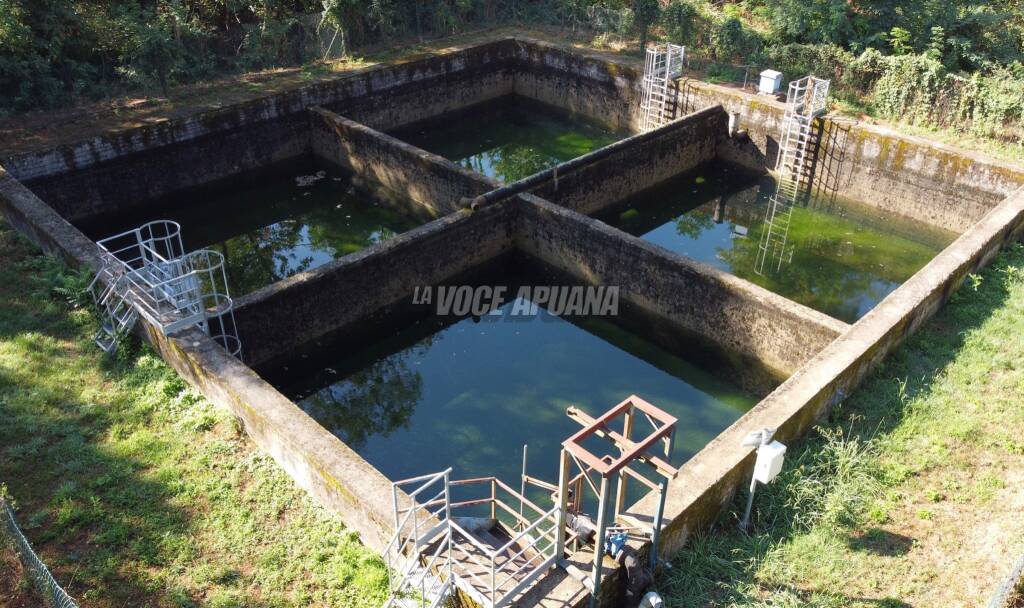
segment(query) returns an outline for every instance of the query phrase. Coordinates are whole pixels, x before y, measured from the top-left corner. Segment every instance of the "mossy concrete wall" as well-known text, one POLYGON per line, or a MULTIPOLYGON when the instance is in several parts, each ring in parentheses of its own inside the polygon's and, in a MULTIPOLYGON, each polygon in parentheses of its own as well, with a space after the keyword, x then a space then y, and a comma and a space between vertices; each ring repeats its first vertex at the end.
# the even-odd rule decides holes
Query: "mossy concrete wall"
POLYGON ((847 325, 719 270, 674 254, 587 217, 532 196, 525 196, 519 210, 516 246, 547 263, 568 271, 592 284, 619 286, 621 297, 628 299, 649 313, 667 319, 725 349, 756 360, 782 378, 786 377, 847 329, 847 325))
POLYGON ((165 146, 155 147, 139 153, 25 182, 29 188, 70 221, 117 213, 154 202, 173 193, 301 155, 309 150, 308 121, 300 114, 253 123, 241 128, 165 146))
POLYGON ((514 90, 518 94, 585 115, 614 129, 639 130, 639 122, 636 110, 639 104, 636 85, 641 75, 634 67, 570 50, 541 40, 522 38, 515 40, 515 56, 520 64, 514 82, 514 90))
POLYGON ((513 93, 518 71, 513 40, 506 39, 464 49, 452 54, 440 62, 422 58, 403 62, 408 66, 414 66, 409 72, 391 71, 371 81, 372 87, 364 91, 357 91, 324 107, 378 130, 387 131, 513 93))
MULTIPOLYGON (((815 181, 833 183, 841 196, 854 199, 883 210, 950 230, 964 232, 1024 182, 1024 170, 980 154, 878 126, 830 117, 816 122, 815 181)), ((680 81, 678 102, 684 110, 720 103, 727 112, 739 114, 738 127, 749 137, 723 141, 722 157, 755 168, 772 170, 777 158, 784 104, 771 97, 755 95, 728 87, 685 79, 680 81)))
POLYGON ((721 139, 727 135, 728 116, 719 105, 704 109, 656 130, 630 137, 556 167, 547 182, 531 189, 532 193, 563 206, 585 214, 595 213, 614 203, 627 199, 639 192, 714 159, 721 139))
MULTIPOLYGON (((856 386, 865 374, 942 305, 968 274, 987 262, 1004 244, 1018 240, 1024 223, 1024 191, 995 203, 1019 181, 1019 170, 951 149, 960 160, 942 161, 939 152, 949 147, 900 136, 911 147, 899 154, 862 144, 850 183, 868 193, 884 189, 873 204, 898 213, 964 230, 963 236, 851 328, 724 273, 688 261, 558 205, 525 195, 473 211, 461 210, 381 244, 248 295, 236 303, 245 348, 255 362, 362 318, 408 296, 410 286, 435 283, 514 247, 592 283, 618 284, 641 307, 792 376, 685 465, 670 487, 662 553, 670 556, 694 530, 710 523, 748 478, 753 452, 738 445, 745 433, 767 426, 776 427, 783 442, 795 440, 856 386), (967 228, 984 209, 989 210, 979 222, 967 228)), ((390 526, 388 480, 251 371, 199 333, 191 330, 168 340, 149 329, 145 333, 174 367, 213 401, 234 411, 257 443, 273 455, 298 483, 344 517, 371 547, 380 548, 390 526)), ((309 142, 308 107, 386 90, 418 79, 443 78, 468 66, 454 52, 368 70, 333 82, 90 143, 12 159, 13 175, 0 170, 0 209, 14 226, 48 250, 78 264, 95 264, 96 247, 61 215, 18 182, 17 177, 38 177, 114 162, 133 152, 149 153, 189 141, 217 138, 258 123, 294 120, 309 142)), ((726 89, 712 101, 738 110, 749 137, 720 138, 718 152, 765 167, 770 161, 779 105, 726 89)), ((554 72, 594 80, 586 73, 617 74, 603 85, 574 91, 578 111, 607 111, 635 93, 635 81, 605 58, 559 59, 558 46, 528 54, 545 60, 554 72), (624 97, 588 107, 586 90, 616 91, 624 97)), ((572 606, 587 599, 578 580, 558 574, 554 586, 541 585, 539 605, 572 606)), ((629 508, 638 521, 648 521, 655 507, 651 495, 629 508)), ((537 96, 554 95, 553 85, 536 84, 537 96)), ((873 127, 859 127, 872 142, 883 136, 873 127)), ((492 49, 495 66, 509 59, 492 49)), ((517 48, 512 61, 527 61, 517 48)))
POLYGON ((309 110, 311 144, 314 154, 329 162, 343 166, 364 178, 371 179, 440 215, 451 213, 460 209, 465 198, 470 198, 496 188, 498 182, 459 166, 444 158, 401 141, 362 124, 321 108, 313 108, 309 110))

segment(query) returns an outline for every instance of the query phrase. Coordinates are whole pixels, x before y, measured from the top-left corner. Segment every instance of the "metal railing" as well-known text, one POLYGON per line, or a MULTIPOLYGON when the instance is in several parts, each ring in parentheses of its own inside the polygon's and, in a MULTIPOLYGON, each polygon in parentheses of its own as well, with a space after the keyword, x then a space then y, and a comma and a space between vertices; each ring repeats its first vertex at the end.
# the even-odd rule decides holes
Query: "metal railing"
POLYGON ((683 70, 685 58, 685 47, 667 43, 663 45, 653 45, 646 48, 645 65, 641 86, 641 111, 642 115, 641 130, 645 132, 662 126, 674 118, 676 105, 675 92, 671 87, 672 80, 680 76, 683 70))
POLYGON ((449 476, 451 468, 439 473, 403 480, 392 484, 393 504, 395 519, 395 534, 383 551, 389 575, 389 598, 383 607, 402 606, 436 607, 448 598, 453 584, 452 565, 452 537, 449 476), (400 490, 415 485, 415 489, 408 494, 410 506, 400 507, 400 490), (424 502, 420 502, 416 499, 432 488, 440 491, 424 502))
POLYGON ((384 606, 438 606, 457 587, 485 608, 495 608, 508 605, 561 557, 557 553, 558 506, 545 510, 494 476, 452 481, 449 470, 392 483, 396 533, 386 547, 384 553, 389 572, 390 597, 384 606), (509 538, 499 546, 481 540, 480 534, 469 530, 452 514, 457 511, 489 514, 493 522, 508 522, 509 538), (484 491, 459 501, 451 500, 452 487, 484 491), (400 489, 415 487, 408 496, 410 504, 402 507, 400 489))
POLYGON ((199 326, 234 356, 241 356, 241 345, 237 337, 232 298, 229 294, 223 256, 215 251, 205 249, 184 254, 179 224, 168 220, 158 220, 98 241, 102 266, 90 286, 96 303, 108 318, 97 337, 97 343, 105 350, 112 349, 119 333, 126 331, 134 321, 134 315, 138 314, 166 335, 187 327, 199 326))

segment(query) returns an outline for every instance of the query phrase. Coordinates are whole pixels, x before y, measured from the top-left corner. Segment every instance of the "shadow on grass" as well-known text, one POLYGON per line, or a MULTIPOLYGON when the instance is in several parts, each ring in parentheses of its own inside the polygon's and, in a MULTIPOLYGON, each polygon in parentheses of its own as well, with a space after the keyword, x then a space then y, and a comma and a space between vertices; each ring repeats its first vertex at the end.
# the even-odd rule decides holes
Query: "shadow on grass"
POLYGON ((851 536, 847 541, 847 545, 850 549, 890 557, 906 555, 912 548, 915 542, 913 538, 872 526, 863 534, 851 536))
MULTIPOLYGON (((36 282, 33 272, 43 258, 0 224, 0 255, 8 262, 0 267, 0 478, 18 508, 18 520, 26 536, 68 592, 90 606, 198 605, 201 600, 173 587, 173 572, 165 578, 156 573, 196 555, 192 512, 173 503, 182 481, 159 470, 168 449, 164 440, 148 429, 153 407, 135 399, 142 384, 160 380, 167 370, 139 371, 90 351, 89 324, 69 319, 68 312, 45 297, 45 284, 36 282), (94 386, 98 378, 111 383, 104 387, 94 386)), ((244 605, 258 608, 267 604, 246 597, 244 605)), ((238 578, 230 576, 213 584, 231 586, 238 578)))
POLYGON ((1004 252, 980 274, 980 281, 968 280, 941 311, 886 359, 842 405, 836 407, 825 424, 791 449, 783 471, 774 483, 759 488, 755 503, 754 532, 748 536, 738 530, 738 517, 745 505, 747 492, 739 492, 710 531, 696 534, 673 560, 673 569, 659 580, 669 605, 696 606, 728 604, 747 605, 787 605, 767 598, 777 595, 794 599, 798 604, 837 606, 855 602, 885 606, 907 606, 896 598, 876 599, 849 597, 841 591, 805 592, 782 579, 801 575, 787 570, 764 577, 759 569, 771 552, 822 521, 828 521, 843 537, 847 546, 856 551, 892 557, 906 555, 913 549, 914 539, 873 527, 861 535, 850 534, 864 519, 864 511, 869 507, 858 494, 878 481, 870 478, 879 471, 863 472, 874 454, 871 442, 891 434, 909 414, 909 407, 917 397, 931 393, 934 380, 956 360, 971 335, 1009 300, 1012 275, 1006 268, 1024 266, 1024 246, 1018 244, 1004 252))

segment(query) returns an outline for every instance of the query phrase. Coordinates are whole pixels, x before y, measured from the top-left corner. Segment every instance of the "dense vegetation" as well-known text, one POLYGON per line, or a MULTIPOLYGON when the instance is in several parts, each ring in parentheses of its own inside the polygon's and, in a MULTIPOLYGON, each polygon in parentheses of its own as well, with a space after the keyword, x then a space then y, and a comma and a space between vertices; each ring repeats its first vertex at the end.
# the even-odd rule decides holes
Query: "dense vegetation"
POLYGON ((554 25, 594 34, 597 42, 642 43, 651 38, 684 42, 712 78, 732 79, 737 65, 774 66, 790 77, 812 72, 833 78, 836 95, 850 109, 931 127, 946 127, 1019 144, 1024 113, 1024 10, 1018 0, 679 0, 115 0, 0 0, 0 114, 63 106, 79 98, 96 98, 133 91, 164 91, 172 85, 207 79, 220 74, 297 64, 338 56, 372 45, 449 34, 488 24, 511 22, 554 25))

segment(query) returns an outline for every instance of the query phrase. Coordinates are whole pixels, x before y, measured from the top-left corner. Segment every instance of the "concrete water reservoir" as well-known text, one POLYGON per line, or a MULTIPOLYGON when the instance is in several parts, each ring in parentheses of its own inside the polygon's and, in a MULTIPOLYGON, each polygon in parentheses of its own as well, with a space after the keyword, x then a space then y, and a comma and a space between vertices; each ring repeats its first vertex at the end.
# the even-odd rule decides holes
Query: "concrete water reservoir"
POLYGON ((139 208, 80 221, 77 226, 89 237, 98 239, 159 219, 173 220, 181 225, 186 250, 212 249, 224 255, 229 287, 233 295, 240 296, 292 275, 318 267, 332 260, 384 241, 435 218, 433 212, 373 182, 368 182, 346 170, 306 154, 172 195, 139 208))
POLYGON ((594 119, 519 95, 508 95, 460 110, 414 123, 392 132, 395 137, 451 160, 462 166, 505 183, 510 183, 590 152, 627 136, 629 132, 622 129, 612 129, 594 119))
POLYGON ((681 419, 674 456, 676 462, 685 461, 782 381, 757 368, 757 361, 727 352, 696 335, 655 320, 624 304, 615 316, 596 314, 554 316, 545 307, 565 310, 565 300, 539 306, 536 313, 523 314, 526 304, 516 299, 521 289, 547 285, 567 290, 581 283, 522 254, 507 254, 439 287, 480 286, 505 288, 504 296, 492 313, 479 316, 437 315, 437 305, 412 305, 362 322, 358 337, 352 333, 303 345, 259 370, 272 384, 389 478, 402 479, 451 466, 457 479, 495 475, 518 488, 522 445, 529 444, 531 474, 555 483, 560 443, 579 428, 564 412, 572 404, 597 417, 606 407, 635 393, 681 419))
POLYGON ((742 277, 781 295, 846 322, 855 322, 924 266, 956 238, 956 233, 843 197, 820 193, 795 210, 782 259, 763 264, 758 272, 759 245, 763 236, 767 208, 777 183, 769 176, 757 175, 741 167, 721 162, 713 162, 681 175, 596 214, 599 219, 664 248, 742 277))
MULTIPOLYGON (((694 359, 690 335, 728 357, 721 370, 734 369, 737 361, 752 361, 782 382, 692 456, 669 487, 661 551, 668 555, 714 516, 748 477, 753 458, 739 442, 749 431, 772 426, 781 442, 796 439, 852 390, 868 370, 937 309, 970 272, 987 262, 1002 245, 1018 240, 1024 220, 1024 173, 1019 168, 949 146, 871 126, 819 120, 820 179, 833 184, 840 200, 854 199, 871 210, 847 204, 839 215, 806 206, 807 218, 845 233, 898 235, 907 245, 883 256, 905 264, 899 274, 871 273, 867 292, 837 288, 835 298, 797 302, 779 294, 799 295, 753 276, 694 248, 708 241, 655 240, 651 234, 672 219, 703 225, 711 218, 710 236, 742 226, 755 233, 758 194, 729 181, 722 224, 714 224, 715 208, 698 209, 704 219, 676 207, 651 202, 648 225, 634 226, 601 213, 718 159, 763 174, 773 166, 783 107, 736 90, 687 79, 675 82, 677 121, 643 135, 632 135, 509 185, 390 135, 421 121, 514 95, 584 116, 613 133, 635 130, 638 120, 638 69, 630 63, 531 39, 504 38, 353 72, 328 82, 138 128, 0 157, 0 207, 13 225, 45 248, 76 264, 97 267, 97 245, 76 226, 165 210, 159 204, 221 180, 271 172, 278 162, 305 155, 344 168, 363 184, 377 183, 427 210, 437 218, 384 239, 365 239, 366 247, 322 262, 256 289, 237 299, 236 316, 246 361, 235 360, 196 328, 165 337, 150 325, 137 328, 179 372, 213 401, 234 411, 252 437, 303 487, 340 514, 370 547, 383 548, 393 528, 390 478, 254 372, 319 341, 324 346, 339 338, 357 346, 374 319, 391 319, 391 332, 406 326, 394 320, 417 287, 445 284, 504 254, 519 252, 564 272, 583 285, 618 285, 623 304, 654 320, 626 329, 687 362, 694 359), (902 229, 904 219, 937 229, 937 238, 902 229), (960 236, 928 262, 952 233, 960 236)), ((556 569, 525 603, 547 597, 563 606, 585 597, 579 582, 556 569)), ((599 334, 564 319, 552 325, 582 340, 596 340, 599 334)), ((602 340, 623 367, 651 361, 602 340)), ((630 517, 647 518, 655 511, 650 494, 628 507, 630 517)), ((836 262, 847 243, 815 250, 817 259, 836 262)), ((661 369, 643 384, 682 382, 661 369)), ((466 320, 446 330, 479 327, 466 320)), ((856 256, 871 267, 874 256, 856 256)))

